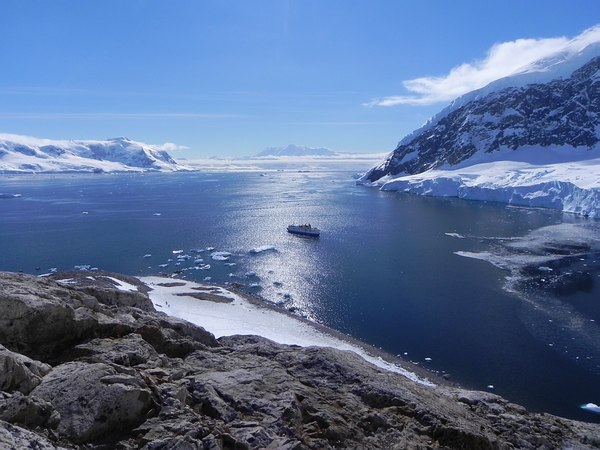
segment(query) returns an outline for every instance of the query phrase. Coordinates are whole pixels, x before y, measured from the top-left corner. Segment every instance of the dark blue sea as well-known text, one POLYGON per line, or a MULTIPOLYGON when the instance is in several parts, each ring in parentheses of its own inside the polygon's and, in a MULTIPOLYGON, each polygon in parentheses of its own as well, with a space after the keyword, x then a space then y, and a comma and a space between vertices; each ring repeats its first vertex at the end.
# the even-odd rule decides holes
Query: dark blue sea
POLYGON ((534 410, 600 423, 600 415, 579 408, 587 402, 600 404, 600 222, 542 209, 514 208, 499 204, 388 193, 357 185, 351 172, 284 172, 256 173, 184 173, 180 174, 1 176, 0 194, 22 194, 18 198, 0 198, 0 270, 38 274, 80 266, 135 275, 165 274, 217 283, 239 283, 265 299, 441 374, 466 387, 494 392, 534 410), (286 225, 307 222, 323 230, 319 239, 303 238, 286 233, 286 225), (214 260, 211 252, 230 252, 228 260, 214 260))

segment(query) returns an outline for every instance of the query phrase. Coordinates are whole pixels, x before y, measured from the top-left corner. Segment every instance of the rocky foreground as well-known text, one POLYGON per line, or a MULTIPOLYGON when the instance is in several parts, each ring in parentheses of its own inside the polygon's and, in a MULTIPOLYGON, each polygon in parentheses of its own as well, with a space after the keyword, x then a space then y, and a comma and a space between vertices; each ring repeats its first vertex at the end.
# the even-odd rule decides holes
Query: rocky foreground
POLYGON ((125 292, 116 288, 114 281, 95 273, 93 284, 83 273, 66 286, 50 279, 0 272, 0 439, 0 449, 35 449, 76 448, 105 449, 231 449, 264 448, 293 449, 356 448, 575 449, 600 448, 600 425, 575 422, 545 414, 534 414, 495 395, 456 388, 424 386, 371 365, 353 353, 324 348, 280 345, 257 336, 234 336, 217 339, 203 329, 155 311, 139 279, 109 274, 137 287, 140 292, 125 292))

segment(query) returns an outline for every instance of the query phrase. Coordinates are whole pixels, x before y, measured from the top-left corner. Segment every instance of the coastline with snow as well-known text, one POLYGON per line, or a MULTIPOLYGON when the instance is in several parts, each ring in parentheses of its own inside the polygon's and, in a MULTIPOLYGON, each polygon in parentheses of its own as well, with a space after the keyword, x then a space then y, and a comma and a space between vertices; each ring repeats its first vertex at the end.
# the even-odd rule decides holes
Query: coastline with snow
POLYGON ((412 175, 386 176, 371 183, 363 176, 358 183, 378 187, 384 191, 396 191, 422 195, 441 197, 456 197, 468 200, 499 202, 514 206, 537 207, 554 209, 595 219, 600 219, 600 158, 585 159, 590 150, 558 149, 523 149, 513 151, 508 160, 501 159, 508 156, 507 152, 499 152, 490 158, 470 160, 468 165, 464 164, 443 167, 412 175))
POLYGON ((382 369, 403 375, 410 380, 426 386, 436 386, 429 378, 435 378, 436 375, 416 365, 409 370, 402 367, 400 359, 363 342, 324 326, 292 314, 265 301, 251 298, 248 294, 233 289, 210 284, 203 284, 185 280, 155 276, 139 277, 140 281, 150 288, 148 295, 157 310, 202 327, 218 337, 237 335, 258 335, 278 343, 289 345, 327 347, 353 352, 372 364, 382 369))

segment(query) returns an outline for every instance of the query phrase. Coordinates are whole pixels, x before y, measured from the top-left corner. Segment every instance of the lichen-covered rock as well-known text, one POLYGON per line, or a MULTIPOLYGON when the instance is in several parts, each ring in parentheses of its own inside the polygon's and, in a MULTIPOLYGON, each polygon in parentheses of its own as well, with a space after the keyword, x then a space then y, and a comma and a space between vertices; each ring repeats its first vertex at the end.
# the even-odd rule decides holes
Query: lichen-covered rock
POLYGON ((101 438, 116 431, 126 430, 135 427, 144 421, 147 413, 154 405, 152 392, 140 376, 120 373, 113 367, 102 363, 69 362, 56 367, 44 378, 42 382, 31 394, 52 404, 60 414, 60 421, 57 428, 58 432, 77 443, 85 442, 101 438))
POLYGON ((18 353, 13 352, 0 345, 0 391, 10 392, 17 391, 27 394, 41 382, 41 378, 48 373, 51 369, 49 365, 32 359, 18 353))

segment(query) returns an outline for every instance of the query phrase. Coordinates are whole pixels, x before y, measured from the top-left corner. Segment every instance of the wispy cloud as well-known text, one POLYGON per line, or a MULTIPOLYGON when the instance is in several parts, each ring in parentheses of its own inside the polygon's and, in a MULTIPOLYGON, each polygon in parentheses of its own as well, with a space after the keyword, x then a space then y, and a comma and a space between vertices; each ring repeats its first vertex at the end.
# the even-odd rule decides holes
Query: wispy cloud
POLYGON ((198 120, 229 119, 239 118, 243 116, 236 114, 212 113, 191 113, 169 112, 153 112, 143 113, 139 112, 127 113, 103 112, 99 113, 60 113, 56 112, 38 113, 20 113, 0 112, 0 119, 27 120, 134 120, 167 119, 200 119, 198 120))
POLYGON ((190 148, 189 147, 169 142, 166 142, 162 144, 152 144, 151 147, 155 150, 171 152, 183 150, 187 150, 190 148))
POLYGON ((496 44, 490 48, 485 58, 469 63, 462 64, 451 69, 448 74, 441 76, 429 76, 403 81, 403 85, 409 94, 377 98, 366 104, 368 106, 427 105, 442 102, 448 102, 466 93, 484 86, 495 80, 518 73, 526 69, 535 70, 535 62, 559 54, 574 54, 591 43, 600 42, 600 24, 584 31, 579 35, 571 39, 564 37, 537 39, 521 39, 496 44))

